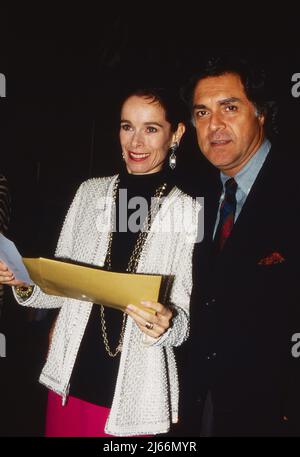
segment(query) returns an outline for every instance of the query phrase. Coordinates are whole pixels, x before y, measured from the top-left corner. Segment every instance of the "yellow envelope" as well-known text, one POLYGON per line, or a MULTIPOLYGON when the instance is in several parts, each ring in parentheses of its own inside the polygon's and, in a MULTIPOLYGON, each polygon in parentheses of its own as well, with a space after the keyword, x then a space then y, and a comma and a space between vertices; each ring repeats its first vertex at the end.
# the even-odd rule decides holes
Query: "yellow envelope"
POLYGON ((72 298, 104 305, 124 311, 125 307, 130 303, 143 308, 140 304, 140 300, 147 300, 157 302, 163 277, 159 275, 138 274, 109 272, 95 267, 89 267, 57 260, 53 260, 45 258, 23 258, 23 261, 33 282, 39 286, 47 294, 72 298))

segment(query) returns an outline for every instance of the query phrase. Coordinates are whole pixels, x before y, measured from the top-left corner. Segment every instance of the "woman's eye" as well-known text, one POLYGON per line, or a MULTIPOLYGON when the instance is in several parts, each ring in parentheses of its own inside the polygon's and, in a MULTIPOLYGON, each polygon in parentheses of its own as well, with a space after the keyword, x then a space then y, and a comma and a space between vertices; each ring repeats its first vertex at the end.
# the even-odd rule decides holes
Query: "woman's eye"
POLYGON ((128 124, 121 124, 121 129, 127 131, 129 131, 131 128, 132 127, 128 124))
POLYGON ((157 128, 150 126, 148 127, 147 128, 147 132, 149 133, 153 133, 157 132, 157 128))

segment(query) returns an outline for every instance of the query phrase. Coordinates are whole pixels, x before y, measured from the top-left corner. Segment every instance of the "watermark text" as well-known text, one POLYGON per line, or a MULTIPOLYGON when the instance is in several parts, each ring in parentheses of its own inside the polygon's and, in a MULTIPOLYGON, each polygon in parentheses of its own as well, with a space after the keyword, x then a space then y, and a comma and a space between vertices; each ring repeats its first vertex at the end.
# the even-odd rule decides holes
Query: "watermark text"
POLYGON ((0 358, 5 358, 6 356, 6 338, 4 334, 0 333, 0 358))
POLYGON ((4 74, 2 73, 0 73, 0 98, 5 98, 6 96, 6 79, 4 74))
POLYGON ((202 241, 204 233, 204 197, 198 197, 194 200, 188 197, 173 205, 168 204, 168 197, 157 198, 152 196, 150 206, 146 198, 139 196, 128 199, 127 193, 127 189, 119 189, 119 195, 118 214, 115 210, 113 197, 109 198, 104 197, 99 199, 97 205, 98 215, 96 224, 99 232, 104 232, 111 231, 136 233, 140 231, 164 234, 182 234, 197 243, 202 241))
POLYGON ((291 341, 297 343, 293 345, 291 350, 293 358, 299 358, 300 356, 300 333, 296 333, 292 335, 291 341))
POLYGON ((293 84, 291 91, 293 97, 296 98, 300 97, 300 73, 293 73, 291 80, 296 84, 293 84))

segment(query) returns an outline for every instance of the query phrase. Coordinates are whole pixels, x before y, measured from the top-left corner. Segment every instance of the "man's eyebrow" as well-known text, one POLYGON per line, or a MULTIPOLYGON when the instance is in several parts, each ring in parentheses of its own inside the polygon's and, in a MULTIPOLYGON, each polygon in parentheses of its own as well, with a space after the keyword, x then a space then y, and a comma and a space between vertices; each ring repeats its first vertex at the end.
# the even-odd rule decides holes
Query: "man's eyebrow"
POLYGON ((194 105, 193 106, 193 110, 200 109, 207 109, 207 106, 203 104, 196 104, 194 105))
MULTIPOLYGON (((234 97, 230 97, 228 98, 222 99, 217 102, 220 106, 225 105, 236 102, 240 102, 241 100, 240 98, 234 97)), ((200 109, 208 109, 208 107, 204 104, 196 104, 194 105, 193 106, 193 110, 200 109)))
POLYGON ((218 104, 222 105, 240 101, 242 100, 236 97, 229 97, 231 98, 227 98, 219 101, 218 104))

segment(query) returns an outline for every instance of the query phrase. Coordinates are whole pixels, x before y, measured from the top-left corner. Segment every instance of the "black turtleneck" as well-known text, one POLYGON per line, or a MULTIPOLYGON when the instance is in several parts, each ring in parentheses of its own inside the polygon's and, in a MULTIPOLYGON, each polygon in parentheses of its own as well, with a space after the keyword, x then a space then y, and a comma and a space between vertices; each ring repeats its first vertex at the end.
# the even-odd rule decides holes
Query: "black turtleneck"
MULTIPOLYGON (((113 358, 108 355, 104 346, 101 330, 100 306, 94 304, 81 344, 70 381, 70 395, 101 406, 111 407, 120 358, 120 354, 113 358)), ((123 231, 129 224, 130 218, 141 206, 129 210, 128 203, 133 197, 143 197, 147 202, 149 209, 156 190, 164 183, 168 183, 164 196, 168 194, 172 187, 172 175, 167 171, 161 171, 156 173, 144 175, 132 175, 124 171, 119 174, 119 184, 116 199, 116 229, 113 234, 111 256, 112 271, 125 272, 139 232, 123 231)), ((118 344, 121 330, 123 315, 120 311, 111 308, 105 307, 104 311, 109 344, 113 352, 118 344)), ((142 221, 138 220, 134 217, 137 224, 142 225, 142 221)), ((146 212, 142 211, 141 215, 146 216, 146 212)))

